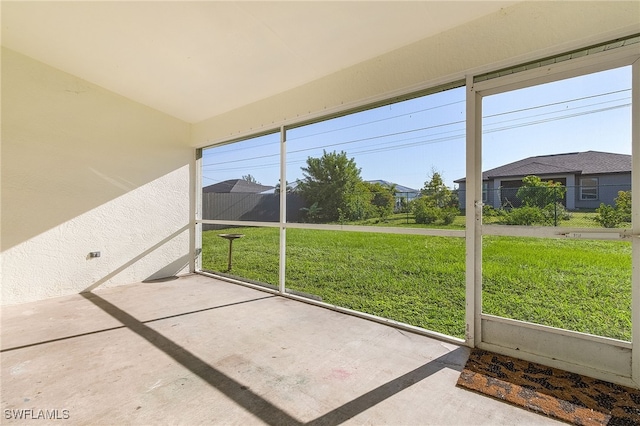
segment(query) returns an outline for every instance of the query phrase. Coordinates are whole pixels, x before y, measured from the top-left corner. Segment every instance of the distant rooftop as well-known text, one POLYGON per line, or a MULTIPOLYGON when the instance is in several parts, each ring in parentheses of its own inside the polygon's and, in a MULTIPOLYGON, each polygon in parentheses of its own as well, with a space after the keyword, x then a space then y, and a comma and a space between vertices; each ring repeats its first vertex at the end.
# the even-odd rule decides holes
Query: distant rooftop
MULTIPOLYGON (((580 174, 585 175, 619 173, 631 173, 632 159, 631 155, 592 151, 585 152, 578 152, 538 156, 530 157, 514 162, 483 172, 483 180, 507 177, 534 175, 539 176, 561 174, 580 174)), ((466 178, 461 178, 454 182, 464 182, 466 178)))
POLYGON ((395 185, 396 193, 401 192, 406 192, 410 193, 414 192, 416 193, 421 191, 414 189, 402 185, 396 184, 393 183, 385 180, 368 180, 367 182, 372 184, 376 184, 377 183, 386 186, 390 186, 395 185))
POLYGON ((259 193, 274 188, 273 186, 268 186, 255 183, 240 179, 231 179, 207 186, 203 188, 203 193, 253 193, 259 193))

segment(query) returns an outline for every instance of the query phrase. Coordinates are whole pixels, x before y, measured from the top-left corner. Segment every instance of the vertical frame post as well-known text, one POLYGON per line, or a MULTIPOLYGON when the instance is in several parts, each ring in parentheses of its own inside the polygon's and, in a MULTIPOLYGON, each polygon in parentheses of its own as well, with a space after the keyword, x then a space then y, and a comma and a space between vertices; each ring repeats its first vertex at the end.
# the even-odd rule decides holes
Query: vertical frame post
POLYGON ((632 219, 632 301, 631 305, 632 345, 632 381, 640 388, 640 58, 632 64, 632 124, 632 219))
POLYGON ((189 268, 191 272, 201 271, 202 267, 202 224, 198 221, 202 219, 202 161, 203 149, 196 149, 195 154, 194 162, 192 163, 190 193, 191 204, 190 208, 191 212, 190 235, 190 250, 191 252, 189 268))
POLYGON ((281 141, 280 148, 280 215, 280 245, 279 268, 279 293, 285 293, 286 253, 286 213, 287 203, 286 162, 286 130, 283 125, 280 130, 281 141))
POLYGON ((474 88, 473 76, 467 76, 466 87, 466 181, 465 208, 466 232, 466 244, 465 248, 466 266, 465 319, 466 323, 465 340, 468 347, 475 347, 480 340, 481 286, 482 236, 481 232, 482 210, 481 144, 481 99, 474 88))

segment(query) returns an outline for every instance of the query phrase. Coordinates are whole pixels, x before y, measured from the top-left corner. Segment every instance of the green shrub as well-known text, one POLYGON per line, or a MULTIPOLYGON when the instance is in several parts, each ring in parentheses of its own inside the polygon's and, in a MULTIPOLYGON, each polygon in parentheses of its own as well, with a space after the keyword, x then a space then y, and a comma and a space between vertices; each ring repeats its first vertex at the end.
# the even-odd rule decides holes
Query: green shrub
POLYGON ((494 217, 498 215, 497 211, 493 206, 484 204, 482 208, 482 213, 484 217, 494 217))
POLYGON ((545 222, 545 218, 540 208, 529 206, 525 206, 523 207, 515 208, 510 211, 505 217, 505 222, 509 225, 517 225, 530 226, 536 224, 542 224, 545 222))
POLYGON ((298 209, 301 211, 302 215, 303 222, 310 222, 314 223, 320 221, 321 216, 322 208, 318 206, 318 202, 314 202, 309 208, 305 207, 298 209))
POLYGON ((414 215, 416 223, 423 224, 431 224, 436 222, 440 217, 440 209, 435 207, 423 206, 414 210, 414 215))
POLYGON ((532 226, 533 225, 546 225, 557 226, 558 222, 571 219, 571 215, 561 203, 551 203, 543 208, 528 205, 508 210, 500 210, 493 213, 497 216, 503 216, 500 222, 510 225, 532 226))
MULTIPOLYGON (((497 209, 490 205, 483 205, 483 216, 486 217, 502 217, 506 216, 509 212, 505 208, 501 208, 497 209)), ((511 209, 513 208, 512 206, 511 209)))
POLYGON ((615 207, 601 203, 599 208, 596 209, 597 216, 593 219, 602 226, 608 228, 614 228, 625 222, 631 222, 631 191, 618 191, 618 197, 614 198, 615 207))
POLYGON ((615 200, 616 208, 620 217, 620 222, 631 222, 631 202, 632 204, 631 195, 631 191, 619 191, 618 196, 615 200))
POLYGON ((571 215, 566 209, 563 204, 559 203, 550 203, 542 210, 542 214, 544 218, 545 223, 551 225, 557 225, 557 222, 562 221, 570 220, 571 215))
POLYGON ((444 209, 441 209, 441 218, 443 222, 444 225, 448 225, 452 224, 459 213, 459 210, 456 208, 448 208, 444 209))
POLYGON ((453 223, 456 217, 460 213, 459 209, 452 207, 441 208, 434 205, 433 200, 426 197, 420 197, 411 203, 412 210, 416 223, 421 224, 433 224, 437 222, 440 222, 445 225, 453 223))
POLYGON ((376 216, 376 212, 374 207, 371 203, 372 194, 367 190, 361 190, 358 187, 358 191, 346 194, 344 194, 344 203, 343 208, 339 208, 338 220, 342 223, 348 221, 361 220, 365 220, 376 216))
POLYGON ((594 220, 602 226, 606 228, 614 228, 618 226, 621 222, 621 216, 618 210, 612 206, 601 203, 599 208, 596 209, 597 216, 594 217, 594 220))

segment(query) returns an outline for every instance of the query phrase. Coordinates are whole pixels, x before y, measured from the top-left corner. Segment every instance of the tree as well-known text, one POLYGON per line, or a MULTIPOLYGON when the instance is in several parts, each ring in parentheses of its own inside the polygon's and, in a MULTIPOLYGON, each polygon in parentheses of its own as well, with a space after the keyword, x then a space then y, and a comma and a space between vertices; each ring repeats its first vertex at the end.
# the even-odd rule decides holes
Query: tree
POLYGON ((259 184, 261 183, 257 181, 255 177, 254 178, 251 174, 247 174, 242 176, 242 180, 252 183, 259 184))
POLYGON ((541 178, 535 175, 529 175, 522 179, 523 184, 516 193, 516 197, 522 201, 522 207, 512 209, 507 216, 507 223, 517 225, 547 224, 557 226, 559 221, 564 220, 568 220, 570 216, 561 202, 566 192, 566 187, 559 182, 547 181, 542 181, 541 178))
POLYGON ((416 223, 429 224, 440 221, 445 225, 451 224, 459 213, 458 202, 457 198, 454 192, 445 185, 441 175, 437 171, 432 171, 431 178, 427 181, 421 191, 422 196, 412 202, 412 209, 416 223))
POLYGON ((369 191, 372 195, 370 202, 374 209, 376 215, 383 219, 384 219, 393 214, 395 203, 396 184, 389 185, 385 185, 378 183, 368 183, 368 187, 369 191))
POLYGON ((297 190, 309 205, 317 203, 317 207, 321 209, 317 217, 317 221, 336 221, 340 219, 352 220, 357 218, 357 203, 353 200, 359 196, 356 190, 361 182, 360 171, 353 158, 349 159, 344 151, 339 153, 323 151, 323 155, 319 158, 308 157, 306 167, 302 167, 303 179, 297 181, 297 190))
POLYGON ((457 206, 457 200, 456 200, 453 192, 446 186, 440 173, 436 171, 432 171, 431 177, 425 184, 421 191, 422 195, 431 201, 433 207, 439 208, 452 207, 457 206))
POLYGON ((523 184, 518 190, 516 194, 517 198, 519 198, 525 206, 533 207, 544 208, 550 204, 554 204, 563 199, 567 188, 558 182, 548 181, 542 181, 539 176, 529 175, 522 179, 523 184))
POLYGON ((354 188, 346 192, 345 192, 342 206, 338 210, 338 220, 341 222, 352 220, 362 220, 370 218, 377 214, 376 210, 373 204, 372 205, 373 194, 370 189, 370 184, 361 180, 355 184, 354 188))

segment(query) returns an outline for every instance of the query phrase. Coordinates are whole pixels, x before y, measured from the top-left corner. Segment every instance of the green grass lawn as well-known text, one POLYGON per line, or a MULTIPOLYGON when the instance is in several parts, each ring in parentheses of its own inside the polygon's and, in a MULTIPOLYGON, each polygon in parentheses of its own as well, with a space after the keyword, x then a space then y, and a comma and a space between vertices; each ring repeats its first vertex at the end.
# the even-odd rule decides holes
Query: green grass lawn
MULTIPOLYGON (((287 229, 286 288, 318 296, 328 303, 377 315, 446 334, 463 338, 465 325, 465 244, 462 238, 287 229)), ((490 314, 626 340, 631 339, 631 248, 628 242, 572 240, 557 240, 492 236, 483 238, 483 311, 490 314)), ((279 237, 277 228, 234 228, 226 230, 203 232, 203 269, 219 272, 226 272, 228 243, 216 235, 225 232, 244 233, 245 237, 234 242, 233 275, 254 281, 276 285, 278 280, 278 255, 279 237)), ((393 226, 386 222, 379 225, 393 226)))
POLYGON ((631 243, 618 241, 575 240, 488 236, 483 238, 483 312, 491 314, 561 328, 625 340, 631 340, 631 243))

